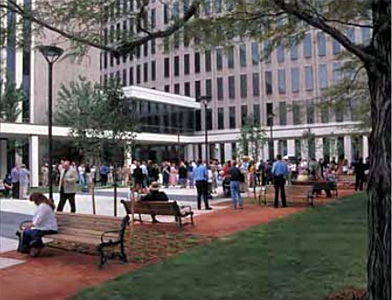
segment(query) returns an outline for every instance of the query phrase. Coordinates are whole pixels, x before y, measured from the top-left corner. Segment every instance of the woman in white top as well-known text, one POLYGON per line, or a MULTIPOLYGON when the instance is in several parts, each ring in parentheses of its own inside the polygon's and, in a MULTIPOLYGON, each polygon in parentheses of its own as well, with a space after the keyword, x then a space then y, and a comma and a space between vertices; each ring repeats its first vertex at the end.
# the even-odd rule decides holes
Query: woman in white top
POLYGON ((30 197, 30 201, 32 201, 37 205, 37 209, 33 217, 32 222, 28 226, 24 228, 18 249, 21 253, 29 253, 33 256, 36 256, 43 245, 42 239, 43 235, 56 234, 58 230, 57 222, 54 211, 55 206, 53 202, 40 193, 33 193, 30 197))

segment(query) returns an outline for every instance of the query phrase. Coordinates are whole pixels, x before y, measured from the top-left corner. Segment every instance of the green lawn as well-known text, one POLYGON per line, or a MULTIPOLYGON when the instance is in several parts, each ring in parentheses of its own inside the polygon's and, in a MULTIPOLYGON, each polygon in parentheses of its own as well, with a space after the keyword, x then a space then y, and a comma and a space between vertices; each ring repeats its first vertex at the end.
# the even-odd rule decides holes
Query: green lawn
POLYGON ((116 279, 99 287, 86 290, 71 299, 76 300, 90 300, 108 299, 112 300, 161 299, 230 299, 303 300, 322 299, 328 294, 350 286, 364 287, 366 279, 366 201, 364 195, 357 195, 345 199, 341 202, 311 209, 286 218, 233 235, 193 249, 183 254, 116 279))

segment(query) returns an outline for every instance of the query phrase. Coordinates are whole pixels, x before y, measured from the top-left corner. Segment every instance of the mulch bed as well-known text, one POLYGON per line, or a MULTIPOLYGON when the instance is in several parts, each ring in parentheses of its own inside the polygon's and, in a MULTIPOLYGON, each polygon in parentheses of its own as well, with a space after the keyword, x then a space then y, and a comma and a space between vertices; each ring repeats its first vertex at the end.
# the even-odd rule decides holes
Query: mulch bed
POLYGON ((326 300, 363 300, 367 299, 366 296, 366 290, 364 289, 352 288, 348 288, 344 290, 337 293, 332 293, 334 294, 329 295, 324 299, 326 300))

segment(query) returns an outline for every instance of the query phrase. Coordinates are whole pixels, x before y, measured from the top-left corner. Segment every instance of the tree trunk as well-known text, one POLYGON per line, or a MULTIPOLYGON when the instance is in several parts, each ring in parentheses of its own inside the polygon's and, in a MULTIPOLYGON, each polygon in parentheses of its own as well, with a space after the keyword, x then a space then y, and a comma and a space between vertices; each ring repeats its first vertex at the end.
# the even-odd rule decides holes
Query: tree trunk
POLYGON ((391 72, 390 63, 391 52, 390 3, 386 5, 384 0, 374 0, 372 8, 374 24, 382 24, 383 28, 374 29, 372 44, 373 50, 377 57, 377 61, 369 62, 366 67, 368 75, 371 100, 372 129, 369 142, 370 158, 370 168, 368 190, 368 221, 369 237, 368 260, 368 296, 370 300, 391 300, 391 175, 391 85, 390 76, 391 72))

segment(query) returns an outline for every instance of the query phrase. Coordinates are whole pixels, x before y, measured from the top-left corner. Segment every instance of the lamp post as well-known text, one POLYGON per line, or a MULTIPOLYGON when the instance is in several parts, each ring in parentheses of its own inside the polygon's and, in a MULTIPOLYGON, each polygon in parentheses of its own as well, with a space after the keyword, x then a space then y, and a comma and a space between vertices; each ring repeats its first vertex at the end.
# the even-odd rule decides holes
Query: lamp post
POLYGON ((53 80, 53 65, 59 58, 63 54, 64 50, 58 47, 54 46, 39 46, 38 49, 44 57, 48 64, 48 123, 48 136, 49 148, 48 146, 49 166, 50 171, 49 174, 49 198, 53 201, 53 196, 52 167, 53 164, 52 159, 52 94, 53 86, 52 88, 53 80))
POLYGON ((269 158, 271 162, 273 161, 274 157, 274 151, 273 134, 273 118, 275 115, 276 114, 272 113, 268 115, 268 119, 270 128, 269 148, 269 158))
POLYGON ((202 104, 203 104, 205 112, 205 155, 206 165, 208 165, 209 154, 208 143, 208 137, 207 118, 207 111, 208 103, 211 99, 211 96, 207 95, 208 96, 202 96, 197 98, 196 101, 201 103, 202 104))

